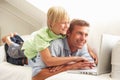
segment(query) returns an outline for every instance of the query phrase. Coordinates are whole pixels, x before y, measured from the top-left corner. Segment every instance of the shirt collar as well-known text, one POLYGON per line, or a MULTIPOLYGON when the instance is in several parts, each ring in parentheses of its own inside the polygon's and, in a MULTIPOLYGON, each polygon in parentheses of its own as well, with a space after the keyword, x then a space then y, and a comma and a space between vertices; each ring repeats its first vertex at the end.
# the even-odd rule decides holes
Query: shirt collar
POLYGON ((47 32, 48 30, 48 35, 52 38, 56 39, 59 38, 63 38, 65 36, 59 35, 58 35, 53 32, 48 28, 47 32))
POLYGON ((63 41, 65 50, 67 50, 70 54, 71 52, 71 51, 68 44, 67 39, 68 38, 64 38, 63 41))

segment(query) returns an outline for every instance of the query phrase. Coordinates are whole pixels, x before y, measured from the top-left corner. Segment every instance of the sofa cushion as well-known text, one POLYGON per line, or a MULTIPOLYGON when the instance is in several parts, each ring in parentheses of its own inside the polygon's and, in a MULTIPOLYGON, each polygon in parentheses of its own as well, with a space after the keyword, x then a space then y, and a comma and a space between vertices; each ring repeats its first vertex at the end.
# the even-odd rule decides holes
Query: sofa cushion
POLYGON ((120 39, 113 48, 112 51, 112 60, 111 64, 114 65, 120 65, 120 39))
POLYGON ((6 59, 5 57, 6 57, 5 53, 4 46, 0 46, 0 63, 7 60, 6 59))
POLYGON ((120 75, 119 77, 120 71, 120 39, 113 48, 112 53, 112 60, 111 65, 112 63, 112 69, 111 76, 113 80, 120 80, 120 75))
POLYGON ((21 38, 25 41, 31 39, 33 39, 34 36, 30 35, 22 35, 21 38))

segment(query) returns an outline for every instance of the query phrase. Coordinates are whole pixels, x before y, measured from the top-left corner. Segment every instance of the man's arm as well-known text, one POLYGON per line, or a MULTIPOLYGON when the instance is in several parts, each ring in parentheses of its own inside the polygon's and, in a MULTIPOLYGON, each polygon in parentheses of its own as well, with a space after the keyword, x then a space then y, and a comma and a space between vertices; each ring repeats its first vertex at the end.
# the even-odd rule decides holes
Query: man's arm
POLYGON ((90 69, 93 65, 89 62, 76 62, 78 63, 64 65, 61 69, 53 72, 49 72, 51 71, 47 68, 41 70, 37 75, 33 77, 33 80, 43 80, 51 76, 61 72, 69 70, 82 69, 87 67, 88 68, 89 67, 90 69))
POLYGON ((88 51, 89 53, 92 58, 94 59, 96 65, 97 63, 98 65, 98 58, 96 53, 94 53, 94 52, 87 43, 88 51))

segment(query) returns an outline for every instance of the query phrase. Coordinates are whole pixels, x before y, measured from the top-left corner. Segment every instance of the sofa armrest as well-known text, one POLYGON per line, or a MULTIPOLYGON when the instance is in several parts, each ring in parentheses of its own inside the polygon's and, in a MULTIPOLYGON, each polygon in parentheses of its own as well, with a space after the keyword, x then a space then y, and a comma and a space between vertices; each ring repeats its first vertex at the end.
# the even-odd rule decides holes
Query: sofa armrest
POLYGON ((0 46, 0 63, 4 62, 5 60, 6 62, 6 56, 4 46, 2 46, 4 45, 0 46))

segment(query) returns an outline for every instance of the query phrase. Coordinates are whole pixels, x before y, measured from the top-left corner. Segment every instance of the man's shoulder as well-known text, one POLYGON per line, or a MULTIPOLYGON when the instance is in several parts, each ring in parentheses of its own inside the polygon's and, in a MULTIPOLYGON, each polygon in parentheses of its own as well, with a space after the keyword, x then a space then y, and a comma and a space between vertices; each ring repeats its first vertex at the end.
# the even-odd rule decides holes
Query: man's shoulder
POLYGON ((78 50, 81 52, 85 52, 87 49, 87 44, 83 44, 85 45, 80 49, 78 50))
POLYGON ((64 39, 65 38, 61 39, 62 38, 51 41, 51 45, 63 45, 64 43, 64 39))
POLYGON ((65 39, 58 38, 60 39, 53 40, 51 43, 63 43, 63 40, 65 39))

